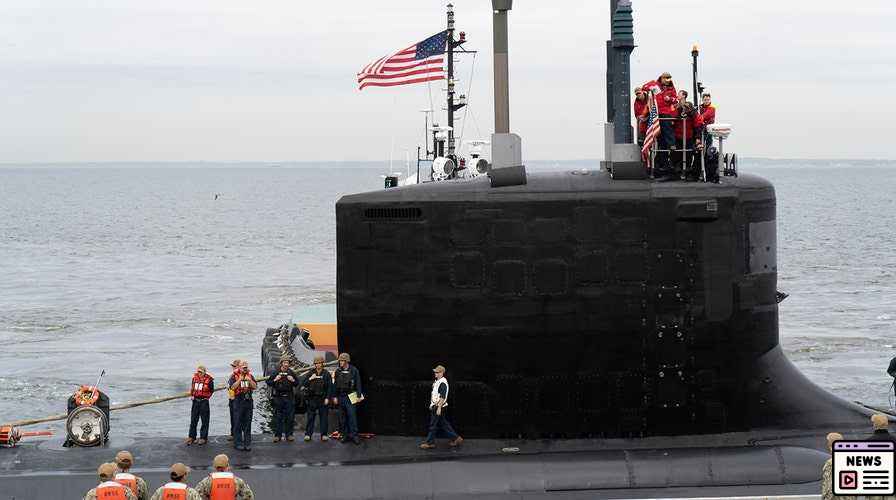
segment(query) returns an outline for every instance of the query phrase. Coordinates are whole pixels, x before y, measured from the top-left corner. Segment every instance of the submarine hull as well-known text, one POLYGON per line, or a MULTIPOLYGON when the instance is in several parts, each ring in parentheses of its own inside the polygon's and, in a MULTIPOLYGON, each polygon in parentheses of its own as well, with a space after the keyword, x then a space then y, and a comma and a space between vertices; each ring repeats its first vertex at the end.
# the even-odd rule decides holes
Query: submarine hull
POLYGON ((743 175, 718 184, 612 180, 604 171, 530 173, 526 185, 492 188, 487 179, 426 184, 347 196, 337 203, 337 299, 339 350, 349 352, 362 373, 367 401, 359 408, 362 427, 378 434, 414 435, 426 428, 432 366, 445 364, 451 384, 449 411, 454 426, 465 436, 491 438, 526 437, 620 437, 737 432, 760 428, 816 428, 865 420, 863 409, 829 395, 801 376, 780 352, 778 330, 775 200, 774 186, 757 176, 743 175))

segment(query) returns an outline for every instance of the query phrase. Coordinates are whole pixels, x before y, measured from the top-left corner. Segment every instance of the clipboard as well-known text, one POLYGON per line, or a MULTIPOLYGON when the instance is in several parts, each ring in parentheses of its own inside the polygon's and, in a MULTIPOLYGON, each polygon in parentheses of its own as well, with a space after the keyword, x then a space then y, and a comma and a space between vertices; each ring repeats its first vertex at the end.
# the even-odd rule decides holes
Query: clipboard
POLYGON ((355 391, 352 392, 350 392, 347 396, 352 405, 355 405, 364 399, 355 391))

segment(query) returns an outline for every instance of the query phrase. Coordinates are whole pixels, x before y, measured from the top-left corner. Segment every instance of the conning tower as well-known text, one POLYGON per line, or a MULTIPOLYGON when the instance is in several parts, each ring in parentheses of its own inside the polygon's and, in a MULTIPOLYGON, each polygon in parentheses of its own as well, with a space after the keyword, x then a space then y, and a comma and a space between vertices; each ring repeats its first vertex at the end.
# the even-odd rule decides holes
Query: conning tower
MULTIPOLYGON (((426 425, 425 403, 431 388, 431 366, 445 364, 452 383, 450 408, 454 424, 468 437, 617 436, 684 435, 768 428, 827 428, 862 418, 860 408, 822 391, 800 374, 780 351, 778 331, 775 192, 770 182, 755 176, 725 177, 721 183, 659 183, 648 179, 622 180, 604 170, 527 173, 520 167, 524 182, 501 183, 484 177, 462 182, 430 183, 346 196, 337 202, 337 307, 340 350, 350 352, 362 371, 368 400, 360 407, 362 427, 378 434, 418 434, 426 425)), ((628 101, 628 58, 634 37, 622 45, 607 44, 614 60, 610 103, 613 135, 607 166, 631 164, 628 101)), ((614 14, 614 35, 631 17, 631 2, 621 0, 614 14)))

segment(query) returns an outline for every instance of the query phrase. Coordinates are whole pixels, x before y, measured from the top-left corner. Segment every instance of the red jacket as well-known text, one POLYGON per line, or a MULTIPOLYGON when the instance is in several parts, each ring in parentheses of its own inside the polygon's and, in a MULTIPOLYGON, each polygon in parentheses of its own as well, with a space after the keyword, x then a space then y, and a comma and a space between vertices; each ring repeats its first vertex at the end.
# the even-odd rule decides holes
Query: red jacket
POLYGON ((705 125, 713 124, 715 121, 715 117, 716 109, 711 103, 708 107, 703 107, 701 114, 701 116, 705 125))
POLYGON ((208 374, 201 376, 195 373, 192 379, 190 394, 193 397, 206 399, 210 398, 213 393, 213 378, 208 374))
POLYGON ((634 115, 637 122, 639 135, 645 135, 647 128, 647 118, 649 114, 647 101, 640 101, 635 99, 633 104, 634 108, 634 115))
MULTIPOLYGON (((698 133, 704 127, 704 122, 700 114, 694 113, 694 117, 689 117, 687 121, 688 128, 687 133, 687 139, 692 140, 696 137, 698 133)), ((675 128, 675 138, 679 141, 683 138, 684 128, 684 120, 674 120, 675 128)))
POLYGON ((678 110, 674 107, 678 100, 677 91, 673 85, 669 85, 668 87, 663 87, 658 81, 651 81, 643 85, 641 89, 651 89, 656 88, 655 95, 657 106, 657 110, 660 115, 676 115, 678 110))

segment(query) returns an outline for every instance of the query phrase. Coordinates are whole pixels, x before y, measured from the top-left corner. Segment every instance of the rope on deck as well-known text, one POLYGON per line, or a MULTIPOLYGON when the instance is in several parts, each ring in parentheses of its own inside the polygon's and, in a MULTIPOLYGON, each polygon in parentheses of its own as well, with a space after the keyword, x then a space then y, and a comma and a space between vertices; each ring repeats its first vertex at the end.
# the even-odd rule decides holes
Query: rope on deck
MULTIPOLYGON (((135 402, 119 404, 110 406, 110 411, 121 410, 156 404, 179 399, 190 397, 190 391, 182 392, 182 393, 135 402)), ((65 413, 34 419, 27 419, 6 423, 1 425, 8 426, 19 427, 57 421, 66 420, 69 414, 65 413)), ((309 372, 314 367, 307 367, 296 370, 299 375, 309 372)), ((255 380, 258 382, 263 382, 269 379, 269 377, 262 377, 255 380)), ((325 367, 329 366, 333 366, 338 362, 332 361, 324 364, 325 367)), ((214 389, 214 392, 216 392, 230 388, 226 386, 214 389)))

